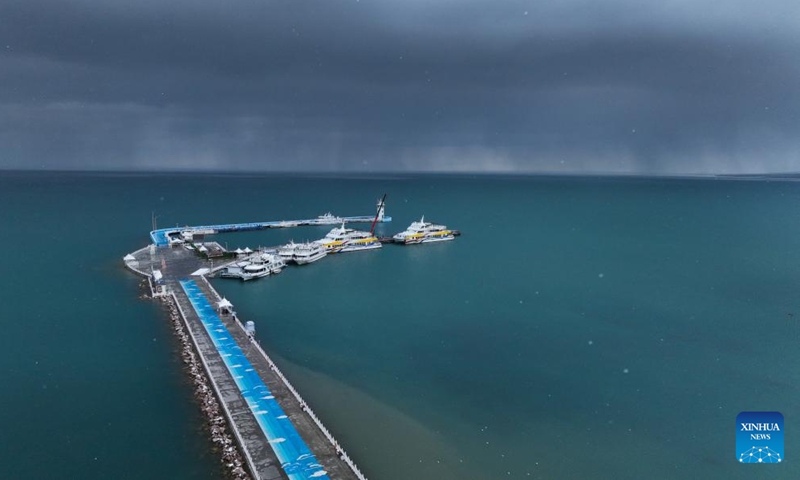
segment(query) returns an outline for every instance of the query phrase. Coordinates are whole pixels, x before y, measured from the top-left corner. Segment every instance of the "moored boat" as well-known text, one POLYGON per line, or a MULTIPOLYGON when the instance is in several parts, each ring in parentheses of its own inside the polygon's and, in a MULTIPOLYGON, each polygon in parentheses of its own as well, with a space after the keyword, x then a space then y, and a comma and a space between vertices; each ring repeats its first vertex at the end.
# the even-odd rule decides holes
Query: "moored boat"
POLYGON ((454 231, 447 229, 445 225, 440 225, 425 221, 423 216, 420 221, 412 222, 410 226, 404 231, 397 234, 392 237, 395 243, 408 244, 415 244, 437 242, 453 240, 455 237, 454 231))
POLYGON ((377 237, 372 232, 366 232, 348 228, 342 222, 342 225, 333 229, 322 239, 312 242, 321 246, 329 253, 335 253, 355 251, 376 249, 382 246, 377 237))
POLYGON ((239 279, 243 281, 248 281, 253 279, 260 278, 267 276, 271 273, 269 268, 263 264, 256 264, 248 262, 241 262, 224 268, 218 275, 222 278, 228 278, 239 279))
POLYGON ((312 263, 326 256, 327 252, 323 246, 317 243, 309 242, 297 244, 292 241, 288 244, 283 246, 278 249, 278 255, 286 262, 293 262, 299 265, 303 265, 312 263))
POLYGON ((287 263, 279 256, 271 254, 260 254, 248 260, 234 263, 222 269, 217 275, 221 278, 229 278, 240 279, 244 281, 265 277, 271 274, 275 274, 280 273, 287 263))
POLYGON ((342 218, 334 215, 330 212, 328 212, 319 216, 311 222, 314 224, 319 225, 339 224, 344 221, 342 218))
POLYGON ((260 265, 264 265, 268 269, 270 273, 280 273, 284 267, 285 269, 286 264, 285 260, 280 256, 276 254, 268 253, 262 253, 253 260, 253 264, 260 265))

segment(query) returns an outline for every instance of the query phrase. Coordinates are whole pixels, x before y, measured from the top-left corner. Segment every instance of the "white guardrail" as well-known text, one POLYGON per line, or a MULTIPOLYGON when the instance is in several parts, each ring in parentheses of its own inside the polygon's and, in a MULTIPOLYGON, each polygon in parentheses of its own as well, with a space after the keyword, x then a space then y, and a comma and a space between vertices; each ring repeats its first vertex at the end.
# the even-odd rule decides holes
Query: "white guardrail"
MULTIPOLYGON (((147 272, 139 269, 139 264, 138 260, 127 261, 123 260, 125 267, 137 274, 147 278, 148 283, 152 298, 164 297, 170 295, 163 286, 157 290, 153 284, 153 276, 152 272, 147 272)), ((149 249, 150 245, 131 253, 131 255, 135 256, 149 249)))
MULTIPOLYGON (((332 445, 339 456, 350 468, 359 480, 367 480, 366 476, 362 473, 346 452, 305 401, 282 373, 266 352, 262 348, 259 343, 253 340, 252 343, 267 361, 272 369, 278 376, 300 404, 303 411, 307 413, 319 429, 332 445)), ((202 274, 201 277, 210 290, 216 297, 218 302, 222 299, 218 292, 212 287, 210 283, 202 274)), ((246 333, 245 329, 238 317, 235 316, 236 323, 240 329, 246 333)))
MULTIPOLYGON (((149 277, 151 276, 150 273, 143 271, 138 268, 138 260, 134 260, 129 262, 123 259, 123 262, 127 268, 136 273, 142 276, 149 277)), ((150 246, 147 246, 133 252, 130 255, 136 256, 150 248, 150 246)))

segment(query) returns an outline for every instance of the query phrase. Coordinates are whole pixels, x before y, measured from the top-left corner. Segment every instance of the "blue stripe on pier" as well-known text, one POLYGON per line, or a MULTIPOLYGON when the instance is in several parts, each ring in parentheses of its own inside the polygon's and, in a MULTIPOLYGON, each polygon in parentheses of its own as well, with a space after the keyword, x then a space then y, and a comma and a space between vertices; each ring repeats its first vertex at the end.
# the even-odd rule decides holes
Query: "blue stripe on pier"
POLYGON ((191 280, 185 280, 180 282, 190 301, 246 401, 280 462, 283 469, 291 480, 320 479, 329 479, 328 475, 316 459, 278 403, 246 357, 196 283, 191 280))

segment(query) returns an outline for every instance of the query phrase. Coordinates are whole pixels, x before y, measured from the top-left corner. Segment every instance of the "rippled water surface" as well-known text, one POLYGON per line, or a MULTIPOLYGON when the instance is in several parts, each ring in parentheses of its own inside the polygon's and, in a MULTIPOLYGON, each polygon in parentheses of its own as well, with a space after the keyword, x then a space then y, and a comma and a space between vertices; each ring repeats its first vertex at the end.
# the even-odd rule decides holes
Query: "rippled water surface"
MULTIPOLYGON (((328 178, 175 176, 0 174, 0 216, 6 248, 0 363, 3 367, 0 468, 8 478, 216 478, 221 474, 181 367, 172 335, 157 305, 137 299, 137 279, 122 268, 121 256, 146 244, 153 210, 161 225, 309 218, 328 211, 341 215, 369 215, 379 194, 388 193, 387 212, 395 221, 378 227, 379 233, 394 234, 420 216, 460 229, 464 235, 453 242, 343 254, 254 282, 214 281, 244 319, 255 321, 261 341, 371 479, 592 478, 596 479, 753 478, 758 467, 735 463, 735 417, 742 410, 778 410, 786 416, 786 463, 768 467, 770 478, 799 478, 800 470, 793 460, 800 361, 800 221, 800 184, 789 182, 653 179, 442 177, 328 178)), ((321 238, 327 227, 219 235, 216 239, 232 248, 321 238)))

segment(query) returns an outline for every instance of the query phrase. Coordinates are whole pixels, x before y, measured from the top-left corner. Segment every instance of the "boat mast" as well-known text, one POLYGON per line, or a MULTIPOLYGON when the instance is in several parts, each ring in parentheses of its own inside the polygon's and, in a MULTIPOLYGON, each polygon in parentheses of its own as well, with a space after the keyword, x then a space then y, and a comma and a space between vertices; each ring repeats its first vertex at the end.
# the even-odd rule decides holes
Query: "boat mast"
POLYGON ((380 214, 384 206, 387 194, 384 194, 380 202, 379 202, 377 211, 370 230, 370 234, 372 235, 374 234, 374 230, 380 214))

